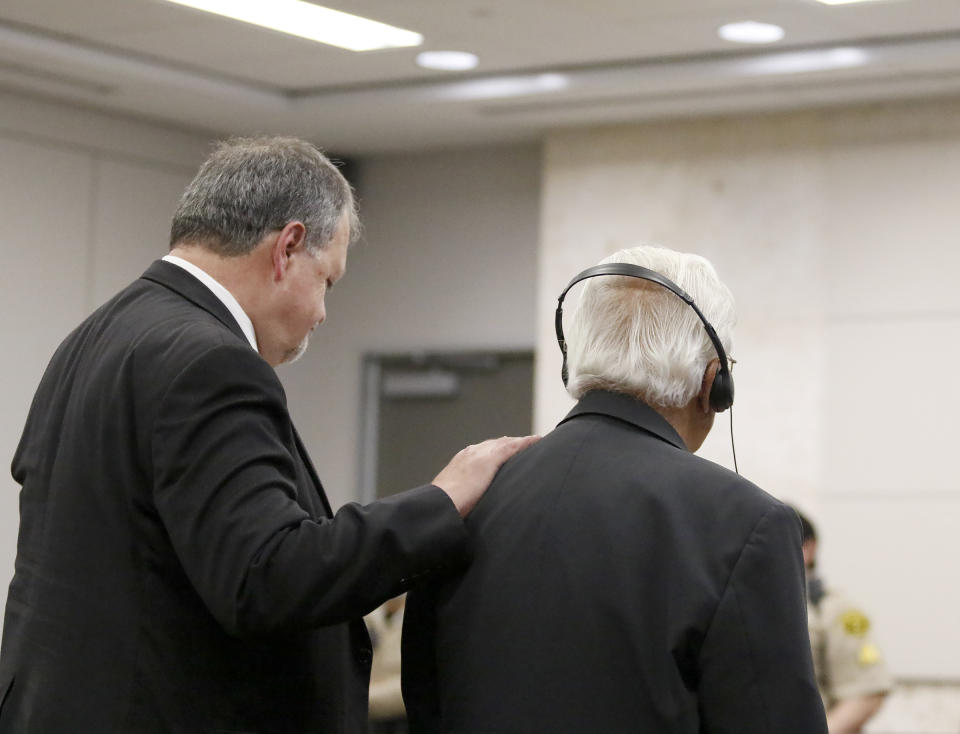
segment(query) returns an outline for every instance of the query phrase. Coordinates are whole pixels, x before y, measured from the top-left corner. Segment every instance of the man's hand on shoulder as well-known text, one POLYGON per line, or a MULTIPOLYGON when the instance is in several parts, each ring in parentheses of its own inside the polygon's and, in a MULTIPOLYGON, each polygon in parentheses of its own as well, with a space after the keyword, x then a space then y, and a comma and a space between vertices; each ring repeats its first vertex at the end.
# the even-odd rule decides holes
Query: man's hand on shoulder
POLYGON ((539 440, 540 436, 534 435, 523 437, 503 437, 468 446, 455 455, 447 465, 434 479, 432 484, 444 490, 451 498, 462 517, 466 517, 486 490, 500 466, 512 456, 539 440))

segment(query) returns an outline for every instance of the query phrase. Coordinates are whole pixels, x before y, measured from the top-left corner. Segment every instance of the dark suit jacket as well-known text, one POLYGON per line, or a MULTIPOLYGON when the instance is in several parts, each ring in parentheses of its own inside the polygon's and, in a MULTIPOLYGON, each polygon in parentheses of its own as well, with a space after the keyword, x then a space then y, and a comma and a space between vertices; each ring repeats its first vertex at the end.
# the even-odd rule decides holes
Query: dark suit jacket
POLYGON ((585 396, 556 430, 505 465, 467 521, 474 547, 472 563, 461 577, 427 584, 408 596, 404 635, 404 693, 413 732, 473 734, 697 734, 825 734, 824 713, 814 680, 807 632, 799 521, 794 512, 744 479, 690 453, 668 422, 641 402, 615 393, 593 392, 585 396))
POLYGON ((0 730, 3 734, 288 733, 364 731, 371 648, 361 615, 407 587, 411 580, 462 555, 467 534, 451 500, 437 487, 426 486, 366 507, 347 505, 334 517, 289 416, 283 390, 272 368, 250 347, 230 313, 203 284, 178 266, 159 261, 78 327, 57 350, 38 388, 12 469, 21 486, 21 522, 15 574, 9 592, 0 657, 0 730))

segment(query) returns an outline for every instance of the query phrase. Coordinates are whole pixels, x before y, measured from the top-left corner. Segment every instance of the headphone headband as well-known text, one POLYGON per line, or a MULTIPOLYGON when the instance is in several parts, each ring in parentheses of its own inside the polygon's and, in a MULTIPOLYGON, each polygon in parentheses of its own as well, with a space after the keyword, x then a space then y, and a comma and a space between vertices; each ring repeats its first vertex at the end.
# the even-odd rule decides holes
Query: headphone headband
POLYGON ((568 380, 567 367, 567 349, 562 326, 562 305, 567 292, 580 281, 593 277, 612 275, 638 278, 659 284, 676 295, 692 308, 703 324, 709 338, 717 353, 720 364, 710 395, 710 406, 717 412, 721 412, 732 406, 734 395, 734 387, 725 350, 712 324, 708 321, 694 301, 692 297, 672 281, 659 273, 642 266, 626 263, 607 263, 588 268, 574 276, 558 297, 558 303, 555 315, 555 329, 557 338, 563 357, 562 379, 565 386, 568 380))

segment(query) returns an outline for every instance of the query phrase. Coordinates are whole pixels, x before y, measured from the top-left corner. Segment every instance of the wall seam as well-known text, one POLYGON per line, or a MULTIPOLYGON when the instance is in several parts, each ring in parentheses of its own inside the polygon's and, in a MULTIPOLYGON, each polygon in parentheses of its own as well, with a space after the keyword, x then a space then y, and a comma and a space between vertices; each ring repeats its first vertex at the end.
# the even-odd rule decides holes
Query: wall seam
POLYGON ((161 161, 148 156, 140 156, 91 145, 67 141, 55 137, 30 133, 14 128, 7 128, 0 126, 0 139, 6 139, 14 142, 29 143, 64 152, 89 155, 101 160, 114 161, 124 163, 131 163, 147 167, 159 172, 192 175, 197 170, 195 166, 182 165, 161 161))
POLYGON ((97 222, 97 210, 99 201, 101 160, 99 154, 92 153, 90 163, 90 189, 88 199, 88 217, 86 237, 85 280, 84 309, 87 314, 93 311, 95 305, 96 283, 97 272, 96 261, 98 229, 97 222))

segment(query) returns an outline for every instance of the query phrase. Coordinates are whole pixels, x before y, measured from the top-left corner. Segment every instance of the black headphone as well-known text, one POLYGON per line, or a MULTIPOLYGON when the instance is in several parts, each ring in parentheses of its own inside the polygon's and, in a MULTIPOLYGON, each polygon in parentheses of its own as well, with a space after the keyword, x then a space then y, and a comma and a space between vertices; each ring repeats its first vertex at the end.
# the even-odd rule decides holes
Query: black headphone
POLYGON ((576 275, 564 289, 558 298, 558 303, 555 315, 555 325, 557 338, 563 357, 562 377, 565 387, 568 381, 567 349, 562 326, 562 305, 567 292, 580 281, 597 276, 612 275, 632 277, 646 280, 659 284, 675 294, 691 307, 702 322, 719 358, 719 367, 710 392, 710 407, 717 412, 724 411, 732 406, 734 398, 734 385, 725 351, 715 330, 689 295, 673 282, 662 275, 645 267, 627 263, 609 263, 590 267, 576 275))

